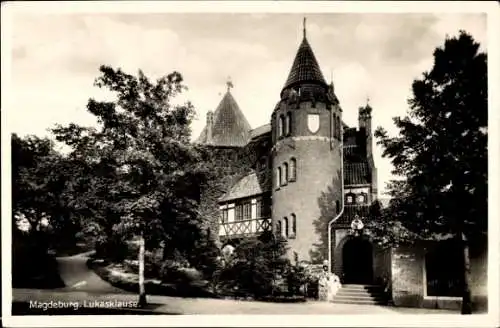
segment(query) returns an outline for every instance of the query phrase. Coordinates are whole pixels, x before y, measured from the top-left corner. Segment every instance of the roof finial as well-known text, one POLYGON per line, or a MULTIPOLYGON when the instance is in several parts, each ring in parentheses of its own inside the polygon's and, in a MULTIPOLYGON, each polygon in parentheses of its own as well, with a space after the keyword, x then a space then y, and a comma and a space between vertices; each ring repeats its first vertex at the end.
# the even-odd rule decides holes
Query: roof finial
POLYGON ((367 105, 368 107, 370 102, 370 97, 367 95, 366 101, 367 105))
POLYGON ((231 88, 235 87, 234 86, 232 82, 231 77, 229 76, 226 83, 227 87, 227 92, 229 92, 231 88))
POLYGON ((303 37, 306 38, 306 17, 304 17, 303 20, 303 37))

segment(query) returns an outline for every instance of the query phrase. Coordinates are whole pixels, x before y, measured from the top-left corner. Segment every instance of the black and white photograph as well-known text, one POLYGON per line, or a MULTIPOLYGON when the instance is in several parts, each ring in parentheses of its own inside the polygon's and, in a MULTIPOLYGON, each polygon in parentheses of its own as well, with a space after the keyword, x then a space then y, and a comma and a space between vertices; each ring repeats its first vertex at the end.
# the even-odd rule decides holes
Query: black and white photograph
POLYGON ((338 326, 498 326, 498 180, 499 67, 498 2, 257 1, 253 2, 168 1, 2 2, 2 315, 5 327, 36 326, 259 325, 338 326))

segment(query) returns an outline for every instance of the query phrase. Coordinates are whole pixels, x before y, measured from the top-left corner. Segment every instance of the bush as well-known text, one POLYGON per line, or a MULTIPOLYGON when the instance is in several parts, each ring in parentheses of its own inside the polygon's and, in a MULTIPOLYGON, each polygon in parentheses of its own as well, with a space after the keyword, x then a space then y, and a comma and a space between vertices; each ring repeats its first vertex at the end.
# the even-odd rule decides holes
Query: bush
POLYGON ((96 257, 106 259, 112 262, 122 262, 127 256, 128 252, 128 248, 126 243, 121 237, 117 236, 113 236, 109 238, 100 238, 96 240, 95 245, 96 253, 96 257))
POLYGON ((232 255, 216 273, 217 289, 223 294, 243 297, 248 296, 259 298, 274 294, 283 288, 283 277, 286 273, 290 262, 285 258, 286 250, 285 245, 282 241, 277 239, 271 234, 264 234, 257 238, 242 241, 235 249, 232 255))
POLYGON ((192 268, 181 267, 168 261, 164 263, 164 264, 161 270, 160 278, 163 283, 171 283, 179 285, 190 285, 195 282, 203 280, 203 275, 197 269, 192 268))

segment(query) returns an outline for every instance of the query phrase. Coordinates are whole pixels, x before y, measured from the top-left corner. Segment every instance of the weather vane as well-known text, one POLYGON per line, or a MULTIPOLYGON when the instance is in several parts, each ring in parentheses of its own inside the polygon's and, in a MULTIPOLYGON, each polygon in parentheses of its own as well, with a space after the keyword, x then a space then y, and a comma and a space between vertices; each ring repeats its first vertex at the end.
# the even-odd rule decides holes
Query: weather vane
POLYGON ((232 89, 234 86, 231 80, 231 77, 229 76, 226 83, 227 87, 227 91, 229 92, 231 87, 232 89))
POLYGON ((303 20, 303 35, 305 39, 306 37, 306 17, 304 17, 303 20))

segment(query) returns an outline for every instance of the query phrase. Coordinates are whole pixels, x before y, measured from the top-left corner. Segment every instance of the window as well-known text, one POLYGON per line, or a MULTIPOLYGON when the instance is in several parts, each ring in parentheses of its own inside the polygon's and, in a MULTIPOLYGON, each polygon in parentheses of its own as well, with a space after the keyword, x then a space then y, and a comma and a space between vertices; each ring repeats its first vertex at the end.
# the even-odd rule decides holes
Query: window
POLYGON ((289 232, 289 224, 287 216, 286 218, 285 216, 283 220, 284 224, 283 231, 283 236, 286 238, 288 238, 289 232))
POLYGON ((291 134, 292 130, 292 114, 291 112, 287 112, 286 117, 286 136, 289 136, 291 134))
POLYGON ((257 198, 256 203, 256 218, 261 218, 262 216, 262 210, 263 202, 261 198, 257 198))
POLYGON ((239 221, 243 220, 243 208, 242 204, 237 204, 235 208, 235 221, 239 221))
POLYGON ((361 204, 364 203, 365 203, 365 198, 364 194, 361 194, 357 195, 357 203, 361 204))
POLYGON ((347 198, 346 202, 349 204, 351 204, 353 202, 353 198, 352 195, 348 195, 347 198))
POLYGON ((257 169, 261 170, 265 170, 267 167, 267 157, 264 156, 260 158, 259 163, 259 168, 257 169))
POLYGON ((294 215, 292 212, 291 217, 292 223, 291 221, 292 228, 292 232, 290 238, 294 238, 296 237, 297 229, 296 222, 296 218, 295 213, 294 215))
POLYGON ((281 184, 281 167, 278 167, 276 171, 276 188, 279 188, 281 184))
POLYGON ((337 137, 336 127, 337 125, 337 117, 334 113, 333 115, 333 136, 334 138, 337 137))
POLYGON ((252 202, 248 201, 243 204, 243 220, 248 220, 252 218, 251 215, 251 203, 252 202))
POLYGON ((283 173, 284 177, 283 179, 283 183, 285 186, 288 182, 288 174, 289 176, 288 168, 288 164, 285 162, 283 165, 283 173))
POLYGON ((282 233, 282 224, 280 220, 278 220, 276 224, 276 235, 280 236, 282 233))
POLYGON ((342 129, 341 124, 342 124, 340 119, 341 118, 337 116, 337 138, 339 138, 340 140, 341 136, 341 127, 342 129))
POLYGON ((222 216, 222 223, 227 223, 228 221, 228 209, 223 209, 221 214, 222 216))
POLYGON ((295 158, 291 158, 290 161, 290 172, 289 181, 291 182, 296 181, 296 160, 295 158))
POLYGON ((463 253, 458 242, 454 240, 449 240, 436 243, 425 256, 426 291, 427 290, 426 296, 436 296, 459 297, 462 295, 463 285, 463 274, 464 270, 463 253))
POLYGON ((285 132, 285 119, 283 115, 280 115, 279 119, 278 130, 279 132, 278 137, 280 137, 284 136, 285 132))
POLYGON ((271 208, 271 198, 269 197, 263 197, 261 201, 260 212, 261 217, 262 217, 266 218, 270 216, 271 208))

